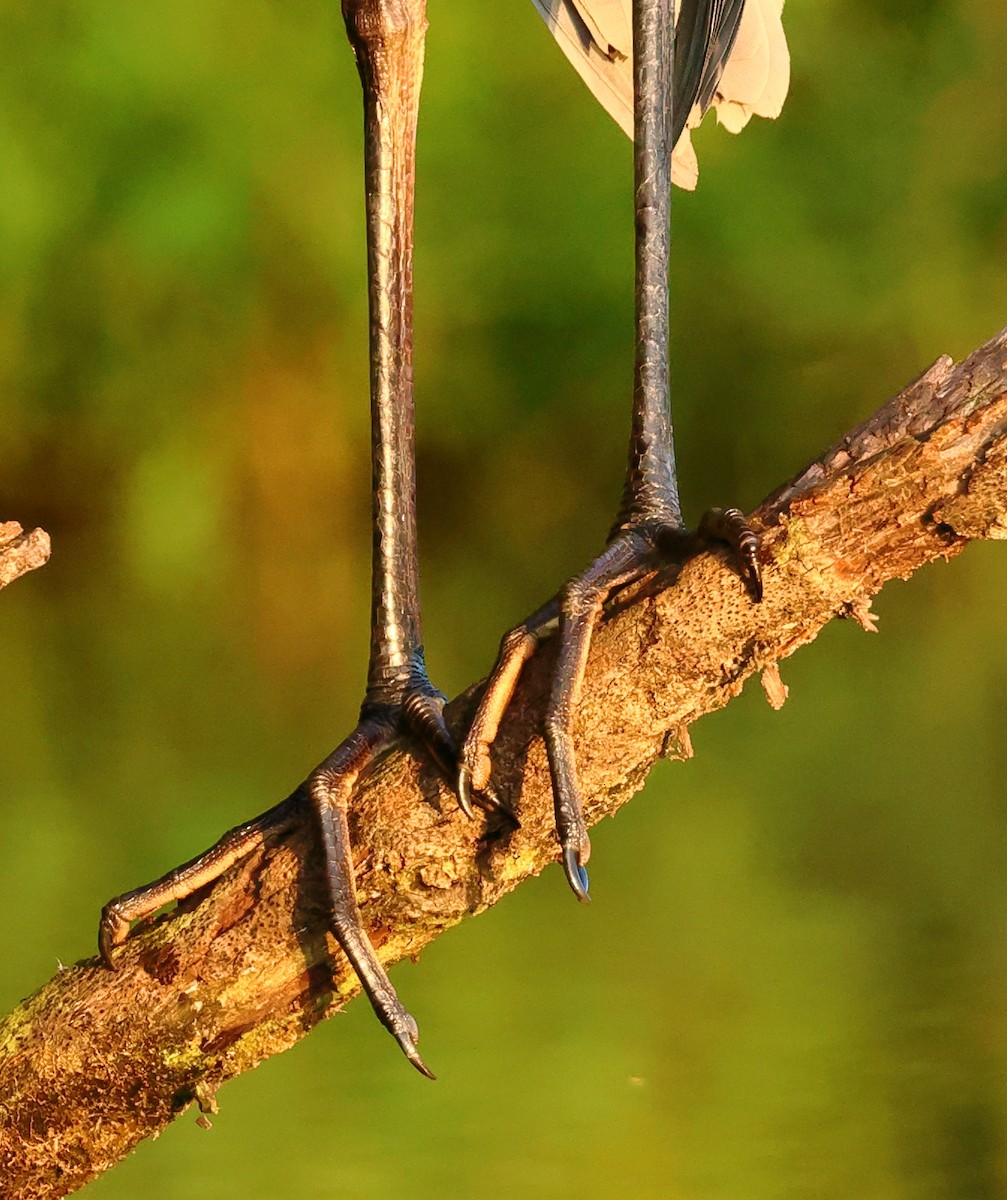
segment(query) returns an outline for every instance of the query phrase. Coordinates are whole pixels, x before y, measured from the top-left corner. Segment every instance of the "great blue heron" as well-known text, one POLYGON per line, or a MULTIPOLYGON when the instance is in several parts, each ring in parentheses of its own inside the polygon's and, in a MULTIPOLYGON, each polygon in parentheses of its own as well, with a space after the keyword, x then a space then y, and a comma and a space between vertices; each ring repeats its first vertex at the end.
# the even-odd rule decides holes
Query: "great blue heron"
POLYGON ((636 294, 636 357, 630 463, 623 503, 607 550, 551 602, 507 637, 470 734, 459 752, 442 718, 445 698, 428 680, 421 643, 416 539, 412 351, 412 258, 416 128, 426 27, 425 0, 341 0, 363 87, 370 330, 373 497, 372 621, 367 687, 357 726, 280 807, 228 832, 210 851, 104 906, 99 934, 99 951, 106 966, 133 922, 207 884, 260 843, 265 831, 306 801, 316 811, 322 837, 334 932, 379 1017, 416 1068, 430 1075, 417 1050, 418 1032, 370 945, 357 904, 346 816, 357 779, 375 758, 405 733, 416 734, 445 774, 458 779, 459 801, 471 816, 473 802, 508 813, 492 791, 488 751, 522 665, 545 634, 559 625, 560 652, 546 726, 556 800, 557 827, 568 877, 578 894, 586 896, 587 837, 576 786, 570 724, 593 627, 607 592, 663 557, 681 558, 712 536, 730 541, 752 590, 760 588, 754 538, 737 509, 708 513, 697 536, 686 533, 681 522, 673 455, 667 377, 667 284, 672 146, 676 180, 690 187, 696 170, 687 130, 712 105, 729 128, 739 128, 753 112, 775 115, 786 91, 786 48, 780 25, 781 0, 680 0, 675 39, 671 0, 533 0, 559 42, 604 105, 635 138, 636 294))

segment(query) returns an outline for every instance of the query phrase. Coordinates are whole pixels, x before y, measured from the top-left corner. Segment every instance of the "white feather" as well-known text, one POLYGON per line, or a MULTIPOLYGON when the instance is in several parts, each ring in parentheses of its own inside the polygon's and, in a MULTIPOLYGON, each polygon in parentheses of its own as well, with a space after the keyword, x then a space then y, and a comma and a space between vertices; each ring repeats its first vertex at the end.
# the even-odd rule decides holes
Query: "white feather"
MULTIPOLYGON (((532 0, 565 54, 604 108, 632 139, 633 127, 632 0, 532 0)), ((739 132, 753 115, 776 117, 780 112, 789 87, 790 61, 782 20, 783 0, 747 0, 734 44, 712 104, 720 123, 731 132, 739 132)), ((672 157, 672 178, 677 185, 690 190, 696 186, 698 165, 688 132, 701 122, 703 114, 695 108, 672 157)))

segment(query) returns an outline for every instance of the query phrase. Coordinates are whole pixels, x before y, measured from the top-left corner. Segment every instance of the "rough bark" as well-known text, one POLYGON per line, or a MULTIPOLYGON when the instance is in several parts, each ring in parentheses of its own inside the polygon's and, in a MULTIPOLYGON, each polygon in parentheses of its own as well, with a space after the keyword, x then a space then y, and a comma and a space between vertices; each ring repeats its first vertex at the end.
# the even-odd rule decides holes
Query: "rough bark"
POLYGON ((0 590, 24 574, 45 564, 48 560, 50 553, 50 538, 44 530, 37 528, 26 534, 17 522, 0 522, 0 590))
MULTIPOLYGON (((766 599, 755 608, 721 555, 706 554, 686 564, 675 580, 657 577, 621 600, 596 637, 576 729, 584 797, 592 823, 613 812, 638 790, 658 755, 688 752, 688 724, 730 700, 753 672, 762 672, 769 702, 779 705, 786 694, 775 666, 837 616, 851 616, 870 629, 869 599, 891 578, 904 578, 932 559, 955 557, 971 539, 1007 537, 1007 329, 958 366, 943 357, 902 393, 761 505, 753 519, 761 530, 766 599)), ((219 1084, 291 1045, 358 991, 327 931, 313 826, 295 802, 286 802, 274 836, 203 896, 138 934, 119 952, 119 969, 112 974, 90 959, 63 970, 0 1024, 0 1177, 7 1200, 64 1196, 110 1166, 194 1102, 209 1108, 219 1084)), ((552 657, 548 646, 529 668, 496 749, 496 780, 521 814, 521 830, 489 841, 480 822, 466 821, 448 790, 405 750, 388 757, 362 784, 354 816, 362 904, 376 946, 387 963, 411 955, 460 919, 479 912, 557 858, 547 771, 537 730, 552 657)), ((471 710, 475 687, 452 703, 451 718, 460 725, 471 710)))

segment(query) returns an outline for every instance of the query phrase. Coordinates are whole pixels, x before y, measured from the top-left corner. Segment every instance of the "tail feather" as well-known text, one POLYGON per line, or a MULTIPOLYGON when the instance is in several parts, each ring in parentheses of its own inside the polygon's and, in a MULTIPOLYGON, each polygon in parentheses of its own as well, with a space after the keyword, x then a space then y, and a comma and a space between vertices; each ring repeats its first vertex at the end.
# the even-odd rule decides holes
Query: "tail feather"
MULTIPOLYGON (((685 110, 684 128, 676 143, 672 164, 674 183, 689 189, 695 187, 699 169, 689 136, 710 106, 716 111, 719 122, 732 132, 740 131, 753 115, 774 117, 779 114, 789 86, 789 53, 782 23, 782 0, 678 0, 676 18, 681 24, 676 54, 675 104, 678 112, 685 110)), ((632 0, 532 0, 562 49, 603 107, 632 139, 633 123, 632 0)), ((683 123, 676 119, 676 133, 683 123)))

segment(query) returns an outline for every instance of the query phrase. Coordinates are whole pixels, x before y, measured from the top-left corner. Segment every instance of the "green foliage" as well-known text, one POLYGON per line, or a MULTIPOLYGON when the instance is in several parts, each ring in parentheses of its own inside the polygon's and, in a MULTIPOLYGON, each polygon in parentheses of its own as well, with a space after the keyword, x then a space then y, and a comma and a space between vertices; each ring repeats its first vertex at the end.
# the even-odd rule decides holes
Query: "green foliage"
MULTIPOLYGON (((349 728, 363 687, 368 575, 365 294, 358 82, 334 1, 9 0, 0 12, 0 517, 43 524, 54 537, 52 563, 4 594, 0 607, 2 762, 0 1004, 6 1009, 64 962, 89 953, 101 903, 208 845, 223 829, 281 797, 349 728)), ((92 1188, 95 1197, 480 1196, 725 1200, 1003 1195, 1004 781, 1004 554, 991 544, 880 598, 881 637, 838 626, 783 669, 792 699, 777 715, 754 692, 695 729, 696 761, 658 769, 644 797, 595 837, 594 906, 580 911, 553 872, 396 974, 441 1082, 416 1079, 362 1004, 290 1054, 226 1088, 211 1135, 184 1121, 92 1188)), ((986 0, 791 2, 787 9, 795 78, 784 117, 734 138, 712 127, 699 134, 700 190, 676 199, 674 280, 675 408, 684 497, 693 518, 710 502, 755 503, 942 352, 965 353, 1007 322, 1007 91, 1002 87, 1007 10, 986 0)), ((420 491, 427 657, 441 687, 456 690, 488 667, 500 634, 599 548, 620 490, 631 364, 632 269, 630 148, 556 52, 528 0, 432 5, 420 147, 416 310, 420 491)))

